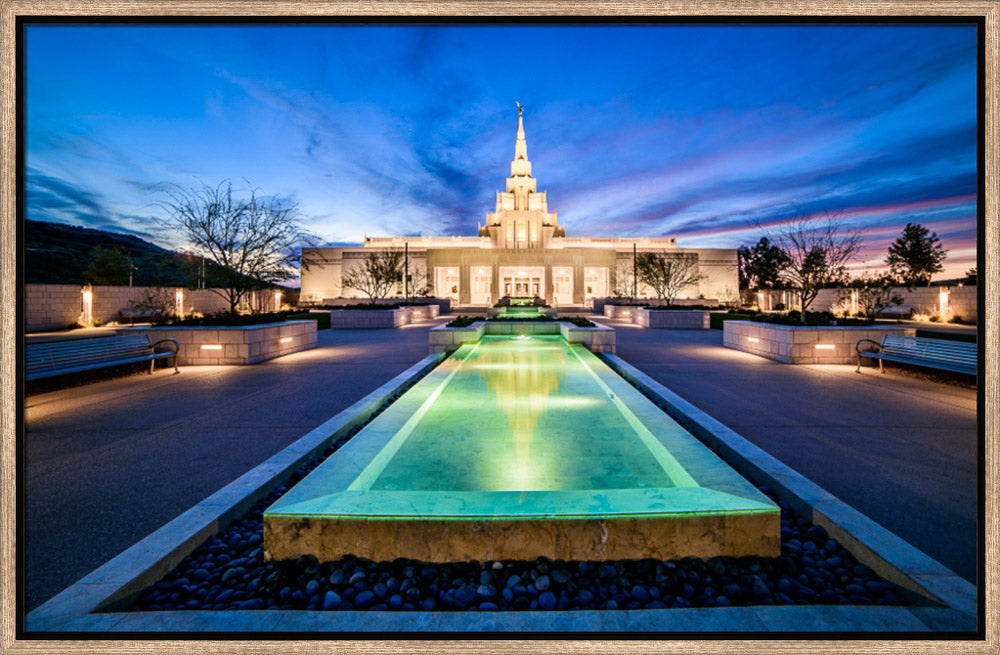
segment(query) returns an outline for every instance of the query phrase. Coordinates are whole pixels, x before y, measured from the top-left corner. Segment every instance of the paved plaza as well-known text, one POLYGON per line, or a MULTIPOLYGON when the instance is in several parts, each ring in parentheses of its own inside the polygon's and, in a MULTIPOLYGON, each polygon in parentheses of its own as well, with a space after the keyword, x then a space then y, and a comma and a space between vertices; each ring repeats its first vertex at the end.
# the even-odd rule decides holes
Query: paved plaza
MULTIPOLYGON (((421 359, 427 352, 427 330, 448 320, 444 318, 396 330, 320 330, 318 348, 251 366, 182 367, 180 376, 170 369, 33 395, 26 398, 24 463, 25 609, 30 610, 421 359)), ((618 329, 618 355, 816 483, 969 580, 974 580, 976 547, 976 391, 971 389, 869 369, 858 375, 851 366, 789 366, 722 347, 721 330, 650 330, 593 317, 618 329)))

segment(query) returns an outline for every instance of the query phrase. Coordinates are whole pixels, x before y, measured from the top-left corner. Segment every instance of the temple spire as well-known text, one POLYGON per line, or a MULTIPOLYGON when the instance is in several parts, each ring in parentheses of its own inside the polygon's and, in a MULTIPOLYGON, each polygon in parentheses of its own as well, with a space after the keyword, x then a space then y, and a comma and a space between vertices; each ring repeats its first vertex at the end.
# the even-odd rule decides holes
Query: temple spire
POLYGON ((526 176, 531 177, 531 166, 528 160, 527 147, 523 123, 523 106, 518 102, 516 102, 519 111, 518 126, 515 148, 515 157, 511 167, 511 173, 512 177, 526 176))
POLYGON ((527 160, 527 147, 523 124, 523 107, 519 102, 515 101, 519 111, 518 129, 517 131, 515 155, 515 160, 527 160))

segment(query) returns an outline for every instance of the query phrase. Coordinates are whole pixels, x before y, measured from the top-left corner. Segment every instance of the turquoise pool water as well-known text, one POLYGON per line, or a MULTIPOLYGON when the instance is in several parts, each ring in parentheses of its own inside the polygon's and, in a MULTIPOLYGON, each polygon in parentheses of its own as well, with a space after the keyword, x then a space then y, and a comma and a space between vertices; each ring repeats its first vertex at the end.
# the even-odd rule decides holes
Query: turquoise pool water
POLYGON ((767 499, 584 347, 567 343, 559 336, 538 335, 529 337, 485 336, 479 343, 464 345, 266 511, 264 516, 499 518, 539 516, 642 516, 667 512, 698 513, 774 510, 767 499))

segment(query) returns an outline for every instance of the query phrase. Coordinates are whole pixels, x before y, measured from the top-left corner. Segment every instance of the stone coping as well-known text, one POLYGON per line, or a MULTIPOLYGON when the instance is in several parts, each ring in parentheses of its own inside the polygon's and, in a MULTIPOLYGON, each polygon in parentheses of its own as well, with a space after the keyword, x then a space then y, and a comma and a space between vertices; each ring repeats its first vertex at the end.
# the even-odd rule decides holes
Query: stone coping
POLYGON ((751 321, 732 320, 723 322, 723 346, 764 357, 778 362, 792 364, 857 364, 855 345, 861 339, 869 339, 879 342, 885 334, 895 334, 913 337, 917 331, 914 327, 879 324, 856 326, 829 326, 788 325, 751 321))
POLYGON ((681 424, 716 447, 730 465, 750 476, 773 485, 779 496, 809 516, 868 565, 886 563, 876 571, 916 593, 940 600, 944 606, 768 606, 647 610, 524 612, 339 612, 254 610, 143 612, 100 612, 96 611, 130 597, 164 575, 210 535, 225 527, 366 415, 402 385, 436 365, 444 355, 432 354, 240 478, 75 583, 27 615, 24 630, 44 638, 44 633, 154 633, 158 637, 170 632, 317 632, 356 633, 397 632, 401 634, 464 632, 558 632, 705 633, 773 633, 776 639, 797 633, 875 633, 879 636, 950 632, 957 638, 975 638, 977 604, 975 587, 898 537, 893 535, 616 356, 603 356, 613 368, 663 401, 681 424))

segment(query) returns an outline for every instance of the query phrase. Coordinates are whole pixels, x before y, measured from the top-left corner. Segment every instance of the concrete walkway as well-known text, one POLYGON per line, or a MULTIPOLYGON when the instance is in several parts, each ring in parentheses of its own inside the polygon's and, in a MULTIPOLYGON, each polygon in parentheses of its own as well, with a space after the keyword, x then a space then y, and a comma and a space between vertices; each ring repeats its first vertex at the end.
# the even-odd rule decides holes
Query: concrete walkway
MULTIPOLYGON (((427 329, 445 319, 394 330, 320 330, 318 348, 249 367, 184 367, 178 377, 165 370, 34 395, 26 399, 25 463, 26 609, 31 609, 312 429, 427 354, 427 329)), ((975 391, 931 382, 869 372, 859 376, 846 366, 787 366, 721 347, 721 331, 647 330, 611 321, 619 329, 618 354, 795 469, 970 580, 975 576, 976 428, 975 391)))
POLYGON ((142 373, 26 397, 25 405, 25 609, 32 609, 406 369, 427 354, 428 329, 446 318, 393 330, 320 330, 318 347, 251 366, 185 366, 177 376, 171 369, 157 369, 152 377, 142 373))
POLYGON ((710 415, 822 487, 970 581, 975 581, 977 501, 977 455, 976 390, 891 372, 881 376, 876 369, 837 365, 787 365, 723 347, 721 330, 660 330, 639 328, 623 321, 603 320, 617 329, 617 354, 710 415))

